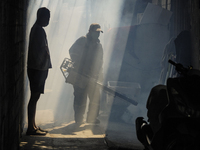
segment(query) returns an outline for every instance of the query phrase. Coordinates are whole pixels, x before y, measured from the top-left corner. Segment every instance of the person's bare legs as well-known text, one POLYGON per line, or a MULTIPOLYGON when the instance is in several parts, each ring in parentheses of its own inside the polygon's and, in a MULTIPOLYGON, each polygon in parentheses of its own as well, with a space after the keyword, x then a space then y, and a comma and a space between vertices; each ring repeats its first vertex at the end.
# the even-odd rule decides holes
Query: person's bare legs
POLYGON ((28 104, 28 127, 27 131, 32 131, 37 129, 37 127, 35 121, 36 109, 37 101, 38 101, 40 97, 40 93, 38 92, 31 92, 31 96, 28 104))

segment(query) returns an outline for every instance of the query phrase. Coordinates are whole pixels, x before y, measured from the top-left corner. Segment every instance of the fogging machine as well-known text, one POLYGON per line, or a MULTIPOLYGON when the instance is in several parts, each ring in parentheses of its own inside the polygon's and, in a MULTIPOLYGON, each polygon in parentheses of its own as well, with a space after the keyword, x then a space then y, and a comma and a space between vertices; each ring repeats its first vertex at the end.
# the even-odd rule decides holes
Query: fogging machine
POLYGON ((92 82, 90 83, 95 83, 97 85, 102 89, 110 94, 111 94, 115 97, 116 96, 136 106, 138 104, 135 100, 128 97, 126 95, 114 90, 114 89, 108 87, 99 82, 91 77, 78 72, 78 71, 75 70, 73 66, 74 62, 70 59, 66 58, 65 57, 60 67, 62 73, 65 78, 66 82, 71 84, 74 85, 78 86, 82 88, 84 88, 87 83, 92 82))

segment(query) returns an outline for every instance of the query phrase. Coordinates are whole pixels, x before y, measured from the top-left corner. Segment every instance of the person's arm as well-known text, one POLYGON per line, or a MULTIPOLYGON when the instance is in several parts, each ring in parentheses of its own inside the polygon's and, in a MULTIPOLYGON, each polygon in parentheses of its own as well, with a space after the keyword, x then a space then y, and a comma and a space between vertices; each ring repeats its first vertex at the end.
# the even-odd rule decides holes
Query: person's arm
POLYGON ((75 67, 80 64, 81 59, 83 52, 83 51, 85 47, 86 39, 85 37, 82 37, 77 40, 75 42, 71 47, 69 50, 70 57, 74 63, 74 67, 75 67))
POLYGON ((48 63, 50 60, 50 54, 47 41, 46 35, 45 31, 41 28, 37 28, 37 30, 35 32, 35 37, 36 43, 35 43, 37 46, 36 55, 38 59, 38 63, 40 67, 41 65, 41 68, 47 68, 48 63))
POLYGON ((101 44, 99 45, 100 55, 100 62, 99 63, 101 64, 99 74, 98 80, 99 82, 103 82, 104 78, 103 73, 103 48, 101 44))

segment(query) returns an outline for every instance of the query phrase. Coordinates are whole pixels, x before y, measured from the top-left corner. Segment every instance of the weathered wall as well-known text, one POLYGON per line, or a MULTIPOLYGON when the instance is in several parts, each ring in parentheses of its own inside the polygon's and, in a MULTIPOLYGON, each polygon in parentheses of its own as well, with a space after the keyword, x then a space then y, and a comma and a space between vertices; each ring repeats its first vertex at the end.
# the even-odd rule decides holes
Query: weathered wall
POLYGON ((171 32, 171 36, 172 36, 176 37, 181 31, 186 30, 190 30, 192 37, 192 50, 191 54, 192 60, 192 66, 197 69, 200 69, 200 56, 199 58, 200 52, 200 28, 199 29, 200 23, 200 1, 198 0, 152 0, 153 3, 158 5, 162 6, 162 7, 172 11, 173 13, 171 20, 170 26, 169 27, 171 32))
POLYGON ((194 51, 194 54, 193 52, 192 59, 194 65, 195 63, 195 66, 194 66, 196 69, 200 69, 200 56, 199 58, 200 54, 200 27, 199 29, 200 23, 200 1, 198 0, 190 0, 190 4, 189 2, 190 7, 189 12, 190 16, 191 30, 193 36, 192 37, 192 43, 194 51))
POLYGON ((18 147, 19 143, 20 135, 22 127, 22 116, 23 102, 24 88, 23 90, 24 84, 24 56, 25 52, 24 48, 25 36, 25 21, 27 2, 29 0, 1 0, 0 3, 0 150, 14 150, 19 149, 18 147))

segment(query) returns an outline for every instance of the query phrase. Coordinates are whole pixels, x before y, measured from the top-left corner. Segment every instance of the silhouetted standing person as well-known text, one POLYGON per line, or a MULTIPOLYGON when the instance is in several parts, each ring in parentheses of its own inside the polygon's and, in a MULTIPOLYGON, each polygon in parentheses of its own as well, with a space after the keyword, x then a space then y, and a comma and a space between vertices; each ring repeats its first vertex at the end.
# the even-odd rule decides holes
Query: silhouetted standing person
MULTIPOLYGON (((69 53, 71 58, 74 63, 74 69, 78 72, 82 74, 92 78, 96 80, 102 80, 103 76, 102 70, 103 60, 103 49, 99 39, 100 33, 101 32, 103 32, 99 24, 94 23, 90 25, 89 31, 86 36, 83 36, 76 40, 75 42, 69 50, 69 53)), ((99 124, 100 122, 97 118, 99 114, 100 100, 100 89, 97 85, 93 83, 93 84, 88 82, 85 86, 86 87, 80 87, 75 84, 73 85, 74 89, 74 104, 75 122, 79 125, 83 123, 83 116, 85 112, 87 100, 87 96, 89 99, 89 103, 87 117, 86 122, 91 123, 99 124)), ((77 82, 82 82, 78 80, 77 78, 77 82)))
POLYGON ((37 14, 37 19, 31 30, 29 38, 28 56, 27 69, 28 76, 30 83, 31 96, 28 105, 28 128, 26 134, 29 135, 46 135, 47 131, 41 129, 41 128, 37 127, 35 122, 36 108, 37 102, 39 99, 41 94, 44 93, 44 88, 46 79, 48 75, 48 68, 52 68, 49 50, 45 31, 42 27, 46 27, 49 23, 50 17, 50 12, 47 8, 43 7, 38 9, 37 14))

